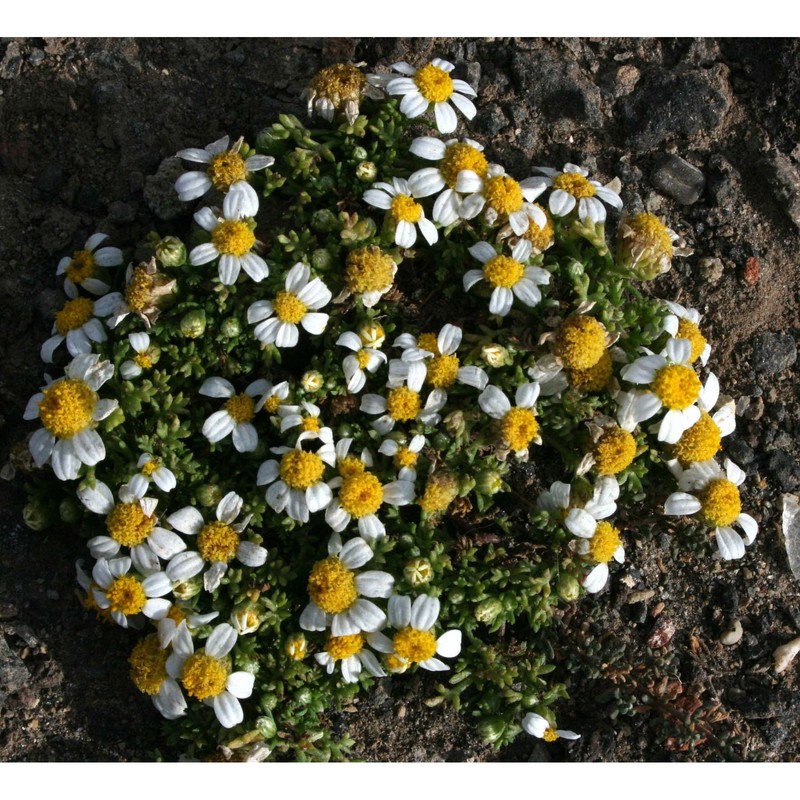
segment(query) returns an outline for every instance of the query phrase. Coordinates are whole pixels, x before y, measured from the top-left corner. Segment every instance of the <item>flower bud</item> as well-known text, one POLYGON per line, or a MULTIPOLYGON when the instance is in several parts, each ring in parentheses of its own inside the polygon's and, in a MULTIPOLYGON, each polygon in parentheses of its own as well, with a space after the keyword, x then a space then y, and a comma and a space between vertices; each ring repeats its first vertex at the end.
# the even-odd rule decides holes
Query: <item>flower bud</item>
POLYGON ((494 744, 502 739, 506 731, 506 725, 505 721, 499 718, 489 718, 480 723, 479 728, 479 732, 484 742, 490 744, 494 744))
POLYGON ((217 505, 223 496, 222 490, 220 486, 216 484, 203 484, 195 491, 195 497, 200 504, 205 507, 213 507, 217 505))
POLYGON ((481 354, 484 361, 491 367, 499 367, 511 365, 513 363, 513 359, 507 348, 498 344, 486 344, 481 349, 481 354))
POLYGON ((412 560, 407 563, 404 568, 404 576, 406 581, 410 584, 415 587, 423 585, 429 582, 433 576, 433 570, 429 559, 419 557, 412 560))
POLYGON ((188 338, 199 338, 205 332, 206 326, 206 315, 204 310, 200 309, 195 309, 185 314, 180 322, 180 330, 182 334, 188 338))
POLYGON ((501 601, 497 598, 487 598, 479 603, 474 609, 473 613, 476 620, 487 625, 493 623, 498 616, 503 612, 503 606, 501 601))
POLYGON ((77 524, 84 517, 84 509, 81 503, 73 498, 65 498, 59 505, 59 517, 64 523, 72 525, 77 524))
POLYGON ((384 342, 386 337, 383 327, 378 323, 374 322, 363 324, 358 330, 358 334, 364 346, 373 349, 380 349, 384 342))
POLYGON ((245 635, 256 632, 260 626, 261 622, 257 611, 255 607, 251 605, 246 605, 235 609, 231 614, 230 619, 230 623, 239 635, 245 635))
POLYGON ((352 156, 354 160, 362 161, 366 160, 368 156, 368 152, 364 147, 360 146, 356 146, 352 152, 352 156))
POLYGON ((301 386, 306 392, 313 393, 319 391, 322 387, 324 383, 324 376, 318 371, 313 370, 305 372, 301 378, 301 386))
POLYGON ((229 317, 222 322, 220 326, 220 333, 226 338, 234 338, 241 335, 242 329, 241 321, 235 317, 229 317))
POLYGON ((463 412, 459 410, 452 412, 445 417, 443 421, 445 426, 451 437, 456 438, 462 436, 465 431, 465 418, 463 412))
POLYGON ((172 592, 175 597, 180 600, 188 600, 199 594, 203 589, 203 581, 202 576, 195 576, 185 580, 173 587, 172 592))
POLYGON ((485 495, 493 495, 502 490, 503 486, 503 480, 501 475, 495 470, 483 470, 478 474, 476 484, 478 492, 485 495))
POLYGON ((624 267, 628 268, 637 279, 644 280, 651 280, 660 275, 668 272, 671 268, 674 251, 673 242, 679 237, 662 223, 655 215, 643 212, 622 220, 618 229, 617 252, 617 260, 624 267))
POLYGON ((378 171, 376 164, 371 161, 361 161, 356 167, 356 176, 360 181, 371 183, 376 179, 378 171))
POLYGON ((318 248, 313 251, 311 258, 311 266, 316 270, 325 270, 330 268, 333 263, 333 258, 330 252, 326 249, 322 248, 318 248))
POLYGON ((289 637, 286 641, 284 647, 285 653, 291 658, 298 661, 304 659, 307 653, 307 641, 303 633, 298 633, 289 637))
POLYGON ((558 596, 563 600, 569 602, 577 600, 580 595, 580 582, 574 577, 567 573, 562 573, 559 578, 556 589, 558 596))
POLYGON ((40 501, 32 500, 23 509, 22 515, 25 525, 30 529, 34 531, 41 531, 51 526, 55 520, 52 510, 44 506, 40 501))
POLYGON ((256 719, 256 729, 265 740, 273 739, 277 733, 277 725, 271 715, 269 716, 261 716, 256 719))
POLYGON ((180 239, 174 236, 166 236, 159 241, 155 247, 155 254, 157 259, 166 267, 177 267, 186 264, 187 252, 186 247, 180 239))
POLYGON ((319 209, 312 214, 311 221, 311 227, 316 231, 322 233, 332 232, 340 227, 340 223, 335 213, 329 209, 319 209))

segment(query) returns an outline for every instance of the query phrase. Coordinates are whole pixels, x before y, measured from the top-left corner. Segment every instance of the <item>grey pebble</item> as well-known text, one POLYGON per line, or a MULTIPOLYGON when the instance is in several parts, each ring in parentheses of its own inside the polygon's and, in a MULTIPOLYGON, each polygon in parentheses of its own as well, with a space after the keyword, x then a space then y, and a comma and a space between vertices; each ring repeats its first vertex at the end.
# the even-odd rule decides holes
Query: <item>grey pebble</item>
POLYGON ((690 205, 698 200, 705 186, 705 177, 701 171, 678 156, 665 154, 659 159, 651 177, 651 182, 658 191, 684 205, 690 205))
POLYGON ((755 336, 752 341, 752 352, 751 361, 753 369, 757 372, 768 375, 776 374, 792 366, 797 361, 797 347, 793 337, 787 334, 764 332, 755 336))
POLYGON ((743 634, 743 630, 741 622, 737 619, 734 619, 725 631, 720 635, 719 640, 723 645, 732 646, 738 643, 741 639, 743 634))

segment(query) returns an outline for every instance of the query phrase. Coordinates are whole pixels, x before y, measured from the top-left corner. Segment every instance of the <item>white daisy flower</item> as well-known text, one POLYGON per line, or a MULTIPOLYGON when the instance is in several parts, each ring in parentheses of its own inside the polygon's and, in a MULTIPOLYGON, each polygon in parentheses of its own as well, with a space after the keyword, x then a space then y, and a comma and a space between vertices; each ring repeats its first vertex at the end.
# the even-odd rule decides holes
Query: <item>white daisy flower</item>
POLYGON ((383 99, 383 92, 370 84, 364 74, 355 65, 339 63, 323 68, 312 79, 300 98, 307 100, 307 112, 310 117, 316 114, 331 123, 337 110, 343 113, 349 125, 353 125, 359 114, 359 105, 363 96, 373 99, 383 99))
POLYGON ((71 257, 65 257, 60 260, 57 269, 56 275, 66 274, 64 289, 69 298, 74 299, 79 297, 78 286, 95 295, 105 295, 109 290, 109 285, 97 277, 101 274, 100 268, 122 265, 123 260, 122 251, 115 247, 105 247, 98 249, 99 245, 108 238, 108 234, 94 233, 86 242, 83 250, 75 251, 71 257))
MULTIPOLYGON (((321 410, 317 405, 307 401, 302 401, 300 405, 283 405, 278 408, 278 414, 280 418, 280 429, 282 433, 294 427, 300 427, 302 432, 310 432, 318 435, 323 428, 319 418, 321 410)), ((321 438, 332 439, 332 435, 324 434, 321 438)))
POLYGON ((233 650, 238 638, 237 632, 228 623, 221 623, 215 627, 205 642, 205 647, 195 652, 193 640, 187 627, 181 625, 172 642, 173 651, 167 661, 167 670, 171 677, 181 682, 187 695, 195 698, 213 707, 216 716, 222 727, 231 728, 243 721, 244 714, 240 701, 251 696, 256 676, 246 671, 231 672, 229 653, 233 650))
POLYGON ((583 538, 574 541, 574 549, 578 554, 586 556, 596 562, 596 566, 587 574, 582 583, 589 593, 596 593, 602 590, 608 582, 609 574, 608 564, 612 559, 619 563, 623 563, 625 554, 619 530, 608 522, 604 521, 595 521, 594 531, 591 537, 583 538))
POLYGON ((234 186, 224 199, 221 218, 207 207, 195 213, 194 218, 198 225, 211 234, 211 241, 194 247, 189 254, 190 263, 194 266, 200 266, 218 259, 218 277, 223 285, 235 285, 242 268, 254 282, 259 282, 268 276, 269 270, 266 261, 254 251, 256 240, 253 226, 245 220, 254 218, 258 210, 258 197, 248 183, 239 183, 234 186))
POLYGON ((616 512, 616 501, 619 497, 620 487, 615 476, 602 476, 596 482, 592 497, 581 506, 571 503, 571 485, 563 482, 554 482, 549 489, 541 493, 537 500, 537 505, 551 514, 575 536, 590 540, 595 534, 599 521, 607 518, 616 512))
POLYGON ((541 738, 548 742, 552 742, 559 738, 574 740, 580 738, 580 735, 570 730, 556 729, 541 715, 532 712, 527 714, 522 720, 522 728, 529 734, 537 738, 541 738))
POLYGON ((109 610, 112 618, 119 626, 127 628, 129 624, 128 617, 134 617, 140 613, 151 619, 159 620, 166 614, 171 603, 162 597, 171 591, 172 583, 166 573, 158 571, 142 579, 129 573, 132 563, 130 557, 120 557, 109 560, 102 558, 98 559, 92 571, 94 585, 92 589, 93 597, 99 608, 109 610))
POLYGON ((374 557, 373 551, 362 538, 356 537, 343 544, 339 533, 333 533, 328 544, 328 557, 314 564, 308 582, 308 591, 311 600, 301 614, 299 622, 301 629, 309 631, 322 631, 329 627, 333 637, 353 635, 362 632, 375 632, 386 623, 386 614, 367 598, 386 598, 391 595, 395 579, 386 572, 374 570, 363 572, 355 572, 374 557))
POLYGON ((108 417, 118 406, 118 400, 100 400, 96 391, 113 376, 114 368, 110 361, 101 361, 98 354, 83 354, 74 358, 65 370, 65 377, 51 383, 29 400, 24 415, 25 420, 40 419, 44 426, 32 435, 28 446, 38 468, 49 461, 59 480, 71 480, 77 478, 81 465, 94 466, 105 458, 106 452, 102 439, 95 429, 98 423, 108 417))
POLYGON ((714 460, 696 463, 683 472, 675 462, 671 466, 679 476, 678 485, 680 490, 667 497, 664 514, 687 516, 695 515, 714 529, 720 554, 724 560, 735 560, 743 557, 746 545, 752 544, 758 534, 758 525, 752 516, 742 512, 739 487, 745 480, 745 472, 729 459, 724 461, 725 473, 714 460), (732 527, 735 523, 744 533, 744 538, 732 527))
POLYGON ((691 345, 691 363, 699 358, 702 366, 707 364, 711 351, 711 346, 701 332, 698 326, 702 315, 695 309, 691 309, 671 301, 663 301, 671 312, 664 320, 664 330, 677 339, 687 339, 691 345))
MULTIPOLYGON (((367 245, 352 250, 348 253, 344 273, 344 287, 334 300, 335 304, 341 303, 351 296, 357 297, 365 308, 373 308, 393 286, 398 264, 391 255, 375 245, 367 245)), ((364 328, 376 328, 375 323, 368 323, 364 328)), ((364 338, 365 345, 370 343, 364 338)))
POLYGON ((131 491, 138 496, 144 496, 151 482, 155 483, 158 488, 167 493, 174 489, 177 482, 174 473, 162 464, 161 459, 145 451, 139 458, 137 462, 137 467, 140 471, 132 477, 128 484, 131 491))
POLYGON ((385 439, 377 451, 392 458, 394 466, 398 471, 398 479, 414 482, 417 476, 416 466, 420 453, 426 444, 426 437, 418 433, 408 442, 404 436, 400 441, 393 438, 385 439))
POLYGON ((122 300, 121 293, 115 292, 104 296, 95 301, 82 297, 67 300, 62 309, 56 312, 51 338, 45 341, 41 348, 40 354, 44 363, 52 363, 54 352, 62 342, 66 341, 67 349, 72 357, 92 352, 93 343, 106 342, 107 336, 101 320, 111 315, 122 300))
POLYGON ((166 719, 177 719, 185 714, 187 705, 181 689, 175 680, 168 675, 166 668, 168 653, 161 647, 157 634, 152 634, 140 640, 134 647, 129 660, 131 669, 130 674, 134 685, 142 692, 150 696, 154 706, 166 719))
POLYGON ((82 484, 77 491, 78 498, 87 509, 97 514, 104 515, 107 535, 95 536, 87 542, 91 555, 96 559, 103 558, 110 559, 117 555, 122 547, 129 548, 132 561, 137 571, 145 576, 161 570, 159 558, 167 560, 186 549, 186 545, 180 536, 159 526, 156 514, 157 499, 143 496, 148 484, 137 484, 136 488, 129 484, 123 485, 118 492, 119 502, 115 501, 113 494, 105 483, 97 480, 94 485, 82 484))
POLYGON ((667 409, 658 431, 658 440, 671 444, 676 443, 685 432, 699 420, 702 412, 696 404, 700 399, 706 406, 718 383, 712 373, 704 388, 691 363, 691 343, 685 339, 669 339, 661 355, 649 353, 622 368, 621 377, 628 382, 641 385, 649 385, 650 391, 646 393, 624 393, 621 397, 624 403, 618 414, 627 421, 641 422, 655 415, 663 407, 667 409))
POLYGON ((417 137, 411 144, 410 151, 415 155, 428 160, 441 162, 437 167, 424 168, 415 172, 409 177, 408 182, 412 195, 416 198, 427 197, 439 193, 434 203, 432 216, 433 221, 445 227, 454 223, 459 219, 462 196, 456 190, 458 176, 462 170, 470 170, 481 179, 485 179, 489 164, 483 153, 483 146, 476 141, 467 138, 444 141, 433 137, 417 137))
POLYGON ((594 180, 588 180, 588 171, 578 165, 566 163, 562 171, 547 167, 535 168, 547 177, 540 179, 542 187, 553 187, 548 204, 550 212, 555 216, 564 217, 568 215, 577 207, 579 220, 585 224, 589 222, 603 224, 607 215, 602 201, 619 210, 624 206, 618 193, 594 180))
POLYGON ((196 537, 197 551, 187 551, 177 554, 169 562, 165 571, 171 580, 178 582, 184 581, 200 573, 210 563, 204 575, 204 586, 207 592, 215 591, 228 568, 229 563, 235 559, 247 567, 256 568, 264 564, 268 554, 266 549, 241 537, 250 520, 250 514, 240 523, 234 524, 243 507, 243 499, 232 490, 221 499, 216 508, 216 520, 207 524, 201 513, 192 506, 185 507, 167 517, 167 522, 180 533, 196 537))
POLYGON ((306 265, 298 262, 288 272, 285 279, 285 291, 279 291, 272 301, 256 301, 247 310, 247 322, 255 325, 254 333, 257 339, 264 345, 274 344, 278 347, 294 347, 299 339, 298 323, 310 334, 319 335, 324 331, 328 323, 329 315, 318 311, 331 301, 332 293, 318 277, 310 281, 310 268, 306 265))
POLYGON ((360 336, 354 332, 348 331, 341 334, 335 344, 348 348, 354 354, 346 356, 343 362, 343 370, 347 384, 348 392, 355 394, 362 390, 366 382, 366 372, 375 373, 381 365, 387 361, 387 356, 380 351, 366 346, 360 336))
POLYGON ((405 665, 417 664, 424 669, 431 671, 443 671, 449 669, 448 665, 434 656, 439 655, 448 658, 456 657, 461 651, 462 632, 454 628, 436 638, 433 629, 439 617, 440 607, 440 599, 426 595, 419 595, 412 604, 410 597, 394 595, 389 598, 388 611, 388 623, 396 631, 391 639, 381 632, 372 633, 367 636, 367 640, 375 650, 391 655, 405 665))
POLYGON ((231 433, 235 449, 239 452, 252 452, 258 445, 258 435, 252 420, 265 404, 270 385, 266 379, 260 379, 249 384, 243 392, 238 394, 233 386, 228 380, 216 376, 205 380, 198 391, 203 395, 216 398, 227 398, 224 408, 214 413, 205 421, 202 431, 210 443, 219 442, 231 433))
POLYGON ((473 119, 477 110, 469 97, 476 97, 476 92, 465 81, 451 78, 450 74, 455 67, 453 63, 437 58, 417 71, 408 62, 397 62, 391 67, 405 77, 377 76, 367 76, 372 84, 385 86, 389 95, 403 95, 400 105, 400 111, 410 119, 417 118, 426 112, 433 103, 436 126, 440 133, 451 133, 456 129, 458 122, 456 114, 450 102, 468 119, 473 119))
POLYGON ((438 242, 438 231, 435 225, 425 217, 423 206, 415 201, 408 183, 405 179, 394 178, 391 184, 384 182, 376 182, 363 195, 363 200, 373 207, 388 211, 391 222, 395 226, 394 241, 400 247, 409 248, 415 245, 417 237, 416 225, 430 246, 438 242))
POLYGON ((204 614, 196 614, 180 605, 172 604, 166 616, 158 621, 158 637, 161 648, 166 648, 170 645, 177 634, 179 627, 188 627, 189 631, 194 631, 208 624, 219 616, 219 612, 215 611, 204 614))
POLYGON ((267 383, 267 388, 264 394, 263 410, 270 415, 274 415, 279 412, 283 404, 287 399, 290 392, 290 388, 287 380, 274 385, 270 382, 267 383))
POLYGON ((512 406, 505 394, 497 386, 489 385, 479 396, 478 401, 481 408, 487 415, 500 421, 500 434, 505 445, 519 457, 526 458, 531 443, 540 444, 539 426, 534 407, 539 395, 540 389, 538 383, 524 383, 517 387, 515 394, 515 406, 512 406))
POLYGON ((323 478, 326 464, 332 467, 336 465, 336 451, 331 439, 324 440, 316 453, 302 449, 302 442, 319 436, 313 432, 304 432, 299 435, 295 448, 282 447, 272 448, 271 452, 281 456, 280 461, 274 459, 263 462, 258 471, 256 482, 258 486, 270 485, 266 493, 267 504, 279 514, 285 510, 290 518, 299 522, 307 523, 310 513, 326 509, 332 498, 332 491, 323 478))
POLYGON ((151 341, 148 334, 140 332, 128 334, 129 343, 136 355, 131 359, 124 361, 120 366, 120 376, 126 380, 130 380, 141 375, 144 370, 152 367, 155 362, 151 345, 151 341))
POLYGON ((143 262, 135 266, 131 263, 127 268, 125 277, 126 285, 123 298, 106 322, 107 326, 112 329, 116 328, 129 314, 134 313, 141 319, 149 331, 161 313, 160 305, 170 295, 176 292, 177 282, 158 270, 155 257, 148 262, 143 262))
POLYGON ((487 223, 492 226, 499 222, 507 221, 514 233, 518 236, 525 234, 532 220, 539 228, 544 228, 547 223, 546 213, 533 202, 545 189, 538 178, 528 178, 519 182, 507 175, 504 168, 497 164, 490 164, 483 177, 470 168, 459 171, 456 183, 456 192, 464 196, 458 212, 462 219, 473 219, 483 212, 487 223))
POLYGON ((329 636, 323 652, 315 653, 314 658, 320 665, 325 667, 328 674, 332 674, 335 670, 337 661, 341 662, 340 667, 344 681, 348 683, 357 683, 363 666, 374 677, 385 677, 385 673, 374 654, 366 648, 363 634, 361 632, 342 636, 329 636))
POLYGON ((525 239, 519 239, 513 247, 510 256, 499 255, 494 246, 486 242, 480 242, 469 248, 469 253, 483 264, 483 269, 467 271, 463 278, 464 291, 468 291, 479 281, 484 280, 493 288, 489 305, 489 313, 505 317, 511 309, 515 297, 528 307, 534 307, 541 302, 542 296, 538 285, 546 285, 550 283, 550 272, 540 267, 524 266, 531 254, 531 243, 525 239))
POLYGON ((181 159, 195 163, 207 165, 206 171, 192 171, 182 174, 176 181, 175 188, 181 201, 194 200, 206 194, 212 187, 221 192, 227 192, 241 182, 246 182, 248 173, 260 170, 270 166, 274 163, 274 157, 255 154, 244 160, 239 152, 244 139, 239 139, 229 150, 229 137, 225 136, 203 148, 190 148, 181 150, 176 154, 181 159))

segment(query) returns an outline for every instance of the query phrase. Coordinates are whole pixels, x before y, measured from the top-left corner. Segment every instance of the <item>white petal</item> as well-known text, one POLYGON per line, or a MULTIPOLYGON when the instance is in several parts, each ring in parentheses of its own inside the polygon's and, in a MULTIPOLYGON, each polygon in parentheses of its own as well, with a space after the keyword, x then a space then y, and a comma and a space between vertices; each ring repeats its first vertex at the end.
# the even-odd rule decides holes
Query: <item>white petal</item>
POLYGON ((440 602, 437 598, 426 595, 420 595, 414 601, 411 608, 411 613, 410 624, 412 628, 425 631, 429 630, 435 623, 438 618, 440 610, 440 602))
MULTIPOLYGON (((437 129, 442 133, 450 133, 456 130, 458 122, 455 112, 451 106, 446 102, 435 103, 434 110, 437 129)), ((474 105, 467 98, 462 98, 474 109, 474 105)))
POLYGON ((608 565, 604 562, 594 567, 584 579, 582 583, 583 587, 590 593, 596 593, 602 590, 608 581, 609 573, 608 565))
POLYGON ((449 658, 457 656, 461 652, 462 634, 460 630, 449 630, 438 638, 437 643, 436 653, 444 657, 449 658))
POLYGON ((197 535, 202 529, 204 525, 204 521, 202 516, 198 510, 191 506, 187 506, 166 518, 169 525, 182 533, 192 535, 197 535))
POLYGON ((668 515, 682 515, 689 516, 698 512, 702 507, 701 502, 693 495, 683 492, 675 492, 666 499, 664 513, 668 515))
POLYGON ((721 527, 716 529, 716 539, 719 551, 723 559, 728 560, 735 560, 743 557, 745 553, 745 547, 744 542, 739 534, 730 527, 721 527))
POLYGON ((409 596, 395 595, 389 598, 388 609, 388 618, 390 626, 398 630, 409 626, 411 619, 411 600, 409 596))
POLYGON ((218 720, 223 727, 227 728, 231 728, 242 722, 244 718, 244 714, 239 700, 227 691, 225 691, 213 698, 213 707, 218 720))
POLYGON ((255 676, 251 673, 244 671, 238 671, 229 675, 226 686, 226 689, 237 698, 244 699, 250 697, 254 688, 255 676))
POLYGON ((502 419, 511 407, 509 400, 499 388, 489 384, 479 396, 478 401, 482 410, 491 417, 497 419, 502 419))

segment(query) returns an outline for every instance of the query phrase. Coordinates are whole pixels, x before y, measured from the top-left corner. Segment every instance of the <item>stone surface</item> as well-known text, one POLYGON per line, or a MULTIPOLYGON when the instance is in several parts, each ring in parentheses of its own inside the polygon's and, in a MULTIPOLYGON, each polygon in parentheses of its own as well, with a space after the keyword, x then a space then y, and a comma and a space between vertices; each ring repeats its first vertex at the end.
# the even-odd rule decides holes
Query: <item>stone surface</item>
POLYGON ((794 338, 787 334, 765 332, 755 336, 752 341, 752 351, 751 362, 753 369, 757 372, 767 375, 777 374, 791 367, 797 361, 797 348, 794 338))
POLYGON ((795 225, 800 227, 800 171, 789 158, 780 152, 776 152, 764 162, 770 179, 768 183, 777 199, 785 208, 788 215, 795 225))
POLYGON ((702 172, 679 156, 664 154, 658 160, 651 176, 652 185, 662 194, 675 200, 684 205, 691 205, 699 199, 705 186, 705 178, 702 172))
POLYGON ((17 693, 26 686, 30 679, 30 675, 22 660, 9 647, 4 636, 0 633, 0 708, 4 707, 10 695, 17 693))
POLYGON ((176 157, 169 157, 162 161, 155 175, 149 176, 145 179, 144 196, 145 201, 150 210, 163 220, 173 219, 185 212, 187 204, 180 201, 174 187, 175 181, 184 171, 181 160, 176 157))
POLYGON ((770 453, 767 465, 767 469, 771 474, 777 483, 780 490, 786 492, 793 491, 800 488, 800 464, 783 450, 775 450, 770 453))

